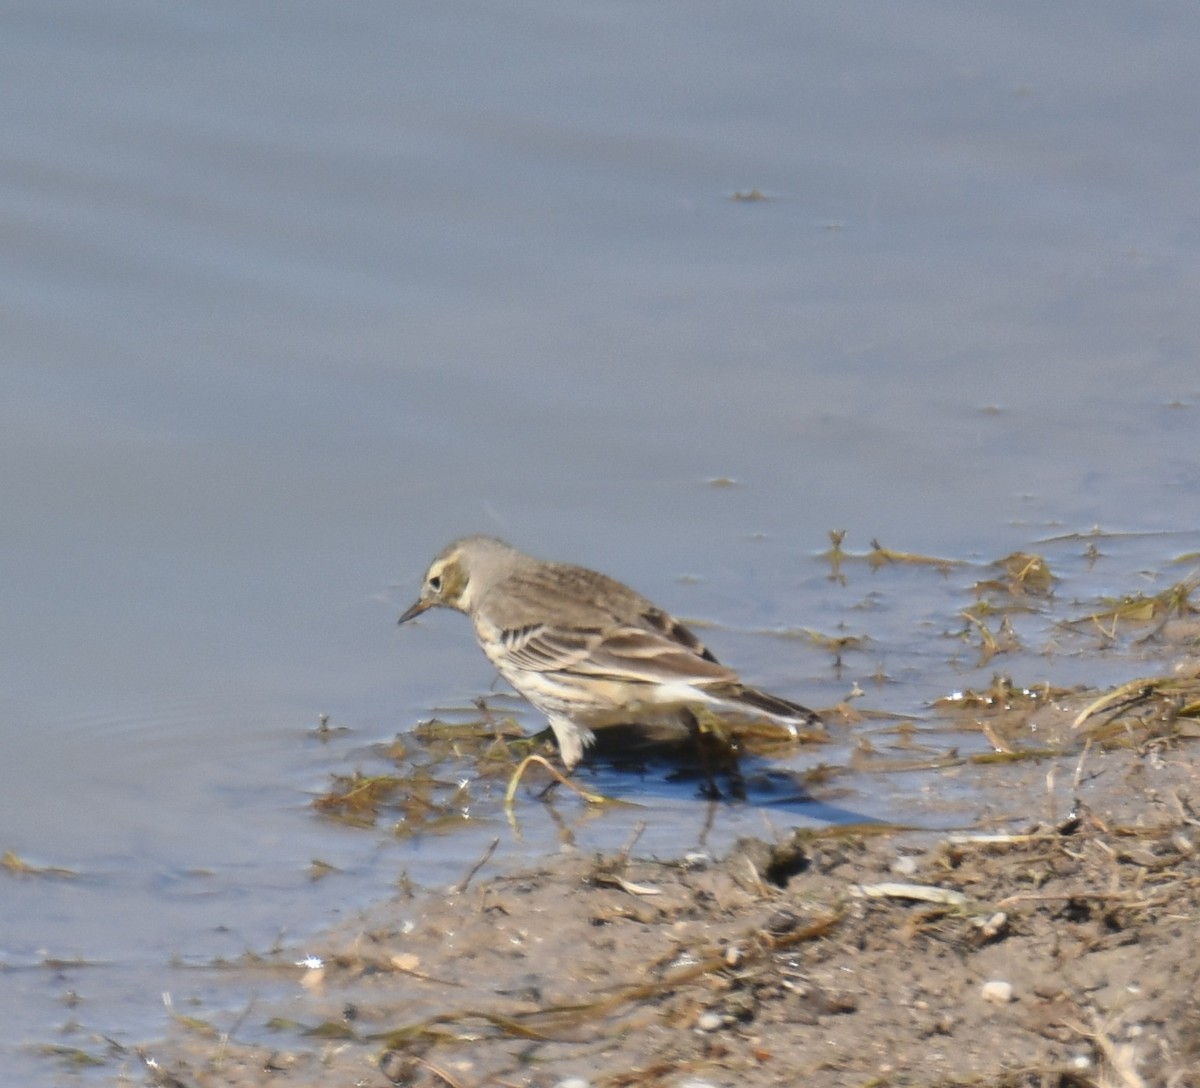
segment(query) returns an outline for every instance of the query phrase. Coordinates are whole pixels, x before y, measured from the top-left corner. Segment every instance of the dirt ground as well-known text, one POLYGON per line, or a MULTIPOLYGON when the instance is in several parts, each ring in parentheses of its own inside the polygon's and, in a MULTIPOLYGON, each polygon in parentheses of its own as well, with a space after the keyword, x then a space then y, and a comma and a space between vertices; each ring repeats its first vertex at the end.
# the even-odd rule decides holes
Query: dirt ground
POLYGON ((834 828, 772 844, 747 840, 722 860, 697 855, 670 862, 639 860, 636 845, 611 858, 563 855, 516 874, 489 877, 469 872, 449 894, 401 896, 328 936, 308 965, 294 965, 295 993, 274 1009, 256 1005, 246 1016, 274 1030, 272 1045, 247 1042, 239 1024, 222 1035, 180 1017, 170 1037, 143 1053, 145 1082, 165 1086, 525 1086, 822 1086, 850 1088, 872 1085, 1200 1086, 1200 794, 1190 729, 1108 748, 994 764, 979 776, 998 832, 952 837, 885 827, 834 828), (1048 775, 1084 800, 1054 823, 1006 810, 1044 790, 1048 775))

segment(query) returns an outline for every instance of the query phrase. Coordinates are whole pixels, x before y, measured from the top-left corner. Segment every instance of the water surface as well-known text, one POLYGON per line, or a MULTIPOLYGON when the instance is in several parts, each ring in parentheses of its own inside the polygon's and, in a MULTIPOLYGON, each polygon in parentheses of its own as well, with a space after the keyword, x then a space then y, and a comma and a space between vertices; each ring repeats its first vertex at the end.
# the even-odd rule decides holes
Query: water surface
MULTIPOLYGON (((1200 524, 1198 454, 1196 57, 1200 16, 1191 6, 893 5, 534 3, 512 12, 479 5, 163 5, 9 4, 0 41, 4 145, 0 155, 0 479, 4 624, 0 628, 0 847, 77 879, 1 877, 3 1058, 30 1083, 56 1079, 21 1044, 154 1036, 164 1021, 160 995, 201 986, 185 966, 308 933, 388 890, 402 871, 431 884, 458 878, 493 833, 405 844, 318 821, 309 799, 398 730, 490 689, 493 677, 459 616, 396 629, 429 556, 461 532, 493 531, 534 552, 605 568, 685 617, 719 624, 705 638, 756 682, 816 705, 832 705, 859 682, 875 705, 910 713, 993 672, 953 642, 978 573, 853 569, 842 586, 818 557, 835 528, 860 552, 874 536, 895 548, 985 563, 1016 549, 1043 549, 1080 599, 1169 585, 1200 524), (787 631, 868 634, 871 646, 842 662, 787 631), (1097 526, 1116 533, 1089 566, 1083 541, 1045 542, 1097 526), (311 733, 322 712, 350 731, 324 743, 311 733), (338 866, 337 877, 309 880, 314 856, 338 866)), ((1135 655, 1037 652, 1049 632, 1031 632, 1029 655, 1003 663, 1024 681, 1111 683, 1139 672, 1135 655)), ((678 797, 649 822, 647 850, 689 849, 703 834, 705 815, 678 797)), ((838 802, 888 819, 936 782, 928 777, 838 802)), ((589 819, 580 846, 620 843, 628 825, 589 819)), ((550 820, 501 854, 557 848, 550 820)), ((761 814, 729 812, 726 833, 765 833, 761 814)))

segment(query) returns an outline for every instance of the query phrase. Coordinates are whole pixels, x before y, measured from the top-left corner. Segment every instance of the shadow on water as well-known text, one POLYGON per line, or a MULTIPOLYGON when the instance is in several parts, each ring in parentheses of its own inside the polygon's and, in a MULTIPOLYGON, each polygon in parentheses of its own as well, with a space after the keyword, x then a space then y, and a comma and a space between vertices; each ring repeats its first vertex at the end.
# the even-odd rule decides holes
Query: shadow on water
MULTIPOLYGON (((587 781, 588 787, 615 801, 626 801, 652 806, 662 801, 680 804, 708 802, 737 809, 762 809, 836 826, 884 822, 841 806, 813 794, 812 787, 824 777, 821 768, 802 772, 782 767, 770 756, 745 749, 737 750, 723 739, 686 737, 675 739, 648 739, 639 725, 608 727, 599 734, 596 748, 588 763, 576 773, 587 781)), ((800 745, 792 741, 786 744, 787 753, 794 756, 800 745)), ((776 742, 775 749, 786 747, 776 742)))

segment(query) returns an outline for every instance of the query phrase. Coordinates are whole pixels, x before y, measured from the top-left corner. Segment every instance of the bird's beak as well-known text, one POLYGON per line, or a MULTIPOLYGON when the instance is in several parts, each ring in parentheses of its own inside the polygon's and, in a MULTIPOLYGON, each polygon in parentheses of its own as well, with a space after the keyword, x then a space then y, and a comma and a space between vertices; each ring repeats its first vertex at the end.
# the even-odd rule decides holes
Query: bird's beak
POLYGON ((433 602, 428 600, 419 600, 405 611, 399 618, 399 624, 403 624, 407 622, 426 611, 433 606, 433 602))

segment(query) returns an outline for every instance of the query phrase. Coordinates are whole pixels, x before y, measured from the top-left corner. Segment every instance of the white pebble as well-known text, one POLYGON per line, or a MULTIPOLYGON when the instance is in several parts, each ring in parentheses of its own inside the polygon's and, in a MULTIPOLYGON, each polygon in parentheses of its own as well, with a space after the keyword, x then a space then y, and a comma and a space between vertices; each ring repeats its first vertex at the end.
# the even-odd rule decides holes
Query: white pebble
POLYGON ((696 1022, 696 1029, 701 1032, 712 1032, 721 1028, 724 1022, 722 1017, 717 1013, 709 1011, 704 1013, 699 1016, 696 1022))
POLYGON ((892 871, 899 875, 910 876, 916 873, 918 866, 916 858, 910 855, 901 855, 894 860, 891 866, 892 871))
POLYGON ((984 1001, 999 1005, 1010 1003, 1014 998, 1014 989, 1011 983, 1001 980, 991 980, 982 985, 981 996, 984 1001))
POLYGON ((591 1088, 590 1082, 584 1078, 580 1077, 569 1077, 557 1083, 556 1088, 591 1088))

